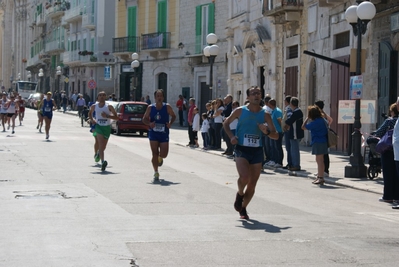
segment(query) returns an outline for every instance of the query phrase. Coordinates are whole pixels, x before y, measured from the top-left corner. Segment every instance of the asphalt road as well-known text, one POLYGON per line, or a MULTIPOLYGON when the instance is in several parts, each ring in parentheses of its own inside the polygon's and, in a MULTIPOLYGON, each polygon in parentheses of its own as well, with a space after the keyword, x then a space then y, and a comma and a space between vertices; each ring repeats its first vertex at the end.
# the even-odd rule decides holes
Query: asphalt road
POLYGON ((155 185, 150 183, 153 173, 150 161, 151 156, 147 138, 138 136, 112 136, 105 154, 109 164, 106 173, 93 160, 93 140, 88 127, 81 127, 76 117, 56 112, 48 142, 44 134, 37 133, 35 111, 27 110, 24 125, 16 127, 14 136, 10 131, 0 134, 0 266, 10 267, 23 266, 37 267, 50 266, 110 266, 169 267, 230 266, 395 266, 399 261, 399 214, 387 205, 376 201, 375 194, 332 185, 313 186, 307 178, 268 172, 261 175, 255 195, 248 209, 250 221, 240 220, 233 208, 237 177, 234 162, 222 157, 194 150, 181 145, 181 138, 187 134, 183 129, 171 130, 170 153, 160 170, 163 184, 155 185))

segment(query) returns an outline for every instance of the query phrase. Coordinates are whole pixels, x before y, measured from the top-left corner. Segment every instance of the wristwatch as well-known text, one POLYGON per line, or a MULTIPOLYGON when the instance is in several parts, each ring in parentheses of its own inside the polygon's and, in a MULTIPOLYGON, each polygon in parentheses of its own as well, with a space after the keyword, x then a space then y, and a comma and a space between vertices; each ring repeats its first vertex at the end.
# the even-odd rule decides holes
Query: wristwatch
POLYGON ((264 135, 268 136, 271 132, 268 128, 267 130, 267 133, 264 135))

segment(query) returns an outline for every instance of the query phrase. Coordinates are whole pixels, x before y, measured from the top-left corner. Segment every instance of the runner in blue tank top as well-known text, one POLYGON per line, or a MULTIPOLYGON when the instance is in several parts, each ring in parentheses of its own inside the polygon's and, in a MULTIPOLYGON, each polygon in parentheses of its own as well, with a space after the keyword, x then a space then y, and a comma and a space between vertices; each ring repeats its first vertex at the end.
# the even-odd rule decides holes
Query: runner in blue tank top
POLYGON ((261 95, 260 87, 252 87, 247 90, 247 98, 249 102, 247 105, 235 109, 225 121, 223 125, 225 131, 230 139, 232 144, 236 145, 235 152, 235 157, 236 166, 239 176, 237 183, 238 185, 238 190, 234 204, 234 208, 239 212, 241 219, 249 219, 246 209, 254 194, 256 185, 260 175, 264 154, 262 144, 262 134, 266 134, 273 139, 278 139, 278 134, 275 129, 271 116, 263 110, 260 105, 261 95), (238 121, 235 137, 232 133, 229 126, 236 118, 238 121))
POLYGON ((148 106, 143 118, 143 123, 150 126, 150 129, 148 133, 149 140, 152 153, 152 163, 154 171, 154 175, 153 182, 159 182, 159 178, 158 167, 163 165, 163 158, 167 158, 169 147, 169 129, 175 120, 176 116, 172 108, 168 103, 164 103, 164 93, 162 89, 159 89, 154 92, 155 103, 148 106))
POLYGON ((58 107, 55 105, 55 101, 52 98, 52 94, 49 90, 46 95, 47 96, 43 101, 42 108, 42 112, 45 123, 46 140, 47 139, 49 139, 49 132, 51 124, 53 114, 53 110, 54 110, 58 107))

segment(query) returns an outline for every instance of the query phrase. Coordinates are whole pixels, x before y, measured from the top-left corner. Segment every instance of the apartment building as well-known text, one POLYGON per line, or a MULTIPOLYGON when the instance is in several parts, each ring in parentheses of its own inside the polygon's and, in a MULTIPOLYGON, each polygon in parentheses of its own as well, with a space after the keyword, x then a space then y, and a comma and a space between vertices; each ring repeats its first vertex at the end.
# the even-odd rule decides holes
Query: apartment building
POLYGON ((26 79, 27 75, 26 66, 27 60, 27 56, 29 49, 29 41, 30 37, 28 24, 29 16, 28 12, 29 8, 29 0, 2 0, 0 3, 0 7, 3 13, 2 22, 2 58, 1 63, 2 67, 1 76, 1 85, 6 90, 11 89, 14 82, 19 79, 26 79))
POLYGON ((204 107, 206 102, 217 97, 223 97, 227 94, 226 57, 227 42, 225 36, 225 28, 227 1, 198 1, 166 0, 150 1, 139 0, 115 2, 117 13, 115 26, 116 36, 113 40, 113 54, 118 57, 115 69, 116 74, 119 78, 118 94, 121 98, 139 100, 142 96, 149 95, 153 100, 153 92, 160 87, 166 92, 166 100, 173 104, 177 101, 178 95, 183 94, 186 98, 194 97, 199 105, 204 107), (206 46, 206 36, 210 33, 216 33, 219 38, 217 45, 221 48, 214 64, 213 83, 215 85, 212 90, 209 89, 210 69, 208 59, 204 57, 202 49, 206 46), (130 67, 131 55, 134 51, 139 54, 140 66, 136 69, 130 67))

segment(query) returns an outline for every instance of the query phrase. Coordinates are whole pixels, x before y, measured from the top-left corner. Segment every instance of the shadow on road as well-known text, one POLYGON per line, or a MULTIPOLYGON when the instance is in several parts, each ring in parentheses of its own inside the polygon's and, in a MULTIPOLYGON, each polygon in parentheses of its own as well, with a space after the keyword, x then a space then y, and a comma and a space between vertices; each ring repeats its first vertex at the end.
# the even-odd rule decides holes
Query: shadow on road
POLYGON ((169 181, 161 179, 160 180, 159 182, 149 182, 148 184, 154 185, 165 186, 178 185, 181 183, 176 183, 169 181))
POLYGON ((282 227, 284 228, 279 227, 269 224, 260 222, 256 220, 250 219, 248 220, 242 220, 242 226, 238 226, 236 227, 241 227, 250 230, 264 230, 265 232, 274 233, 280 233, 282 229, 283 230, 287 230, 291 228, 292 227, 282 227))

